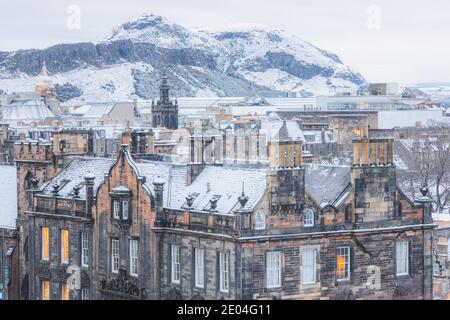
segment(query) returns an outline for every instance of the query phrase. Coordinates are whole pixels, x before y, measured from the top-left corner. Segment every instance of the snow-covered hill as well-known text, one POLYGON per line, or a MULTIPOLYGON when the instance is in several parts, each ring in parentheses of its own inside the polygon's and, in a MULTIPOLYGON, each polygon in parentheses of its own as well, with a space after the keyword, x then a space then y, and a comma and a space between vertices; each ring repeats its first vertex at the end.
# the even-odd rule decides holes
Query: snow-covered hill
POLYGON ((56 84, 62 100, 73 98, 66 103, 76 103, 83 99, 90 100, 122 100, 137 97, 149 99, 157 96, 160 71, 166 68, 175 96, 278 96, 290 91, 303 95, 332 93, 338 91, 355 91, 366 84, 362 76, 352 71, 335 54, 322 50, 297 37, 282 31, 263 26, 245 25, 219 30, 187 29, 159 16, 149 14, 116 27, 106 37, 94 43, 61 44, 42 50, 23 50, 15 52, 0 52, 0 90, 10 92, 32 90, 43 62, 46 62, 52 81, 56 84))

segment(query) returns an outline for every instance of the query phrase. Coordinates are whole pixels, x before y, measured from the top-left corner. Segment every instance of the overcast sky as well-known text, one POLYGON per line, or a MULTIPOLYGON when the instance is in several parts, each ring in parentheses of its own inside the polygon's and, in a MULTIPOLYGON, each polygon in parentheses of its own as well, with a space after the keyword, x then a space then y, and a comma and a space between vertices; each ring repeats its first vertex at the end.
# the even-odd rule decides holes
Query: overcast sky
POLYGON ((264 24, 293 33, 319 47, 337 53, 344 62, 363 75, 370 82, 387 81, 399 82, 407 84, 420 82, 443 81, 450 82, 450 1, 446 0, 238 0, 215 1, 211 0, 68 0, 15 0, 2 2, 0 20, 0 51, 6 51, 29 48, 42 48, 55 44, 65 42, 94 41, 106 34, 113 27, 125 21, 136 17, 145 12, 159 14, 185 27, 210 27, 215 28, 238 23, 253 23, 264 24), (70 14, 66 12, 71 5, 77 5, 81 11, 81 19, 80 28, 71 29, 66 26, 70 14))

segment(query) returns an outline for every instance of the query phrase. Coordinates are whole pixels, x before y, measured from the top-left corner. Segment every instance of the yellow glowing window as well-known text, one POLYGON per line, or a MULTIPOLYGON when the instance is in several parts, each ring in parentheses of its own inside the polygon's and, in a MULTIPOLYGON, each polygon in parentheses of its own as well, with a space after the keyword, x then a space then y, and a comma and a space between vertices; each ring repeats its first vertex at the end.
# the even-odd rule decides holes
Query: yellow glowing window
POLYGON ((42 256, 42 260, 49 260, 49 235, 50 231, 48 227, 42 227, 41 232, 41 238, 42 256))
POLYGON ((69 261, 69 231, 66 229, 62 229, 61 232, 61 262, 64 263, 68 263, 69 261))
POLYGON ((61 300, 69 300, 69 288, 67 284, 62 284, 61 289, 61 300))
POLYGON ((50 282, 48 281, 42 281, 42 300, 50 300, 50 282))
POLYGON ((349 280, 350 278, 350 248, 348 247, 339 247, 338 250, 336 258, 336 272, 337 280, 340 281, 345 280, 349 280))

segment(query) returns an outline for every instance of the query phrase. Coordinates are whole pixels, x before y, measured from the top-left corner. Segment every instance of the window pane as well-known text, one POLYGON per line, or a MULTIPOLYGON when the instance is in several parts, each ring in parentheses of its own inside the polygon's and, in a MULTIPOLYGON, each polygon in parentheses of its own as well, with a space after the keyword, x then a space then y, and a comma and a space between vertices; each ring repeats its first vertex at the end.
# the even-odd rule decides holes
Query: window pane
POLYGON ((137 276, 138 274, 138 241, 136 240, 130 240, 130 274, 134 276, 137 276))
POLYGON ((43 227, 41 231, 42 235, 42 260, 49 260, 49 232, 50 232, 48 227, 43 227))
POLYGON ((122 208, 123 212, 123 219, 126 219, 124 220, 128 219, 128 201, 124 200, 122 204, 123 204, 122 208))
POLYGON ((81 258, 81 262, 82 266, 87 267, 89 264, 89 240, 88 234, 87 232, 83 232, 81 236, 81 250, 82 250, 81 254, 82 254, 81 258))
POLYGON ((280 258, 281 256, 280 252, 268 252, 266 255, 266 269, 267 287, 270 288, 280 287, 281 285, 281 262, 280 258))
POLYGON ((397 275, 405 275, 409 274, 409 243, 407 242, 397 242, 396 247, 396 259, 397 271, 397 275))
POLYGON ((308 284, 315 283, 316 281, 315 277, 316 273, 316 251, 317 250, 308 248, 309 249, 304 249, 302 252, 302 259, 303 281, 302 279, 303 284, 308 284))
POLYGON ((171 249, 172 265, 172 269, 171 267, 172 275, 171 273, 173 283, 180 283, 180 247, 177 245, 172 245, 171 249))
POLYGON ((117 273, 119 270, 119 263, 120 265, 119 256, 120 258, 119 253, 119 240, 115 239, 113 239, 112 242, 112 248, 111 255, 112 259, 111 264, 112 272, 117 273))
POLYGON ((89 290, 87 289, 82 289, 81 292, 81 300, 89 300, 89 290))
POLYGON ((262 212, 258 212, 256 216, 255 223, 255 229, 258 230, 264 230, 265 228, 265 214, 262 212))
POLYGON ((42 281, 42 300, 50 300, 50 282, 48 281, 42 281))
POLYGON ((204 249, 199 248, 195 248, 194 253, 195 251, 195 283, 196 287, 203 288, 204 286, 204 249))
POLYGON ((229 281, 228 276, 229 278, 228 254, 227 252, 221 251, 219 255, 220 273, 220 291, 223 292, 228 292, 229 288, 229 284, 228 286, 229 281))
POLYGON ((337 280, 349 280, 350 276, 350 248, 348 247, 339 247, 336 259, 337 280))
POLYGON ((119 219, 120 205, 119 201, 114 201, 113 204, 113 216, 115 219, 119 219))
POLYGON ((67 284, 62 284, 61 287, 61 300, 70 300, 69 293, 69 288, 67 284))
POLYGON ((69 263, 69 231, 66 229, 62 229, 61 232, 61 262, 64 263, 69 263))

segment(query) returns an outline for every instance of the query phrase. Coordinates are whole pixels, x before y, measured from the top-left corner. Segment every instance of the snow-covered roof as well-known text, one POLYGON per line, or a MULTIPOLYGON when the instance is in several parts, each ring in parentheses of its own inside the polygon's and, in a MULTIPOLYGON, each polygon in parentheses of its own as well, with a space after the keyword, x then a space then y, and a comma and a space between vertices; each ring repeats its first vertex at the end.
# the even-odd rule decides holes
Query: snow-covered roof
POLYGON ((99 118, 110 113, 114 106, 113 104, 97 104, 90 106, 89 110, 84 113, 84 117, 89 118, 99 118))
POLYGON ((84 177, 90 175, 95 177, 94 182, 94 194, 104 180, 104 176, 109 170, 113 163, 113 159, 100 158, 76 157, 68 164, 62 172, 40 187, 43 194, 51 195, 53 190, 53 186, 56 182, 59 186, 58 194, 61 196, 73 196, 73 187, 80 185, 79 196, 84 199, 86 189, 84 185, 84 177))
POLYGON ((221 167, 207 166, 191 185, 187 186, 179 191, 172 193, 169 207, 178 209, 186 204, 186 198, 189 194, 195 197, 191 209, 200 211, 209 210, 210 200, 214 197, 218 197, 217 206, 216 210, 220 213, 229 214, 235 209, 239 209, 252 210, 261 199, 267 187, 266 178, 266 170, 230 166, 221 167), (238 198, 242 192, 242 183, 244 182, 244 194, 249 198, 244 208, 240 208, 240 204, 238 204, 238 198))
POLYGON ((336 204, 350 182, 350 167, 346 166, 331 166, 313 165, 305 164, 305 185, 306 191, 318 205, 322 206, 328 204, 336 205, 336 204))
POLYGON ((44 103, 40 100, 24 100, 26 101, 15 102, 1 107, 2 116, 4 120, 9 121, 16 120, 20 121, 33 120, 38 120, 42 121, 50 117, 54 117, 54 115, 44 103))
POLYGON ((16 224, 17 212, 17 181, 16 168, 13 166, 0 166, 0 202, 1 206, 0 215, 0 227, 15 228, 16 224))

